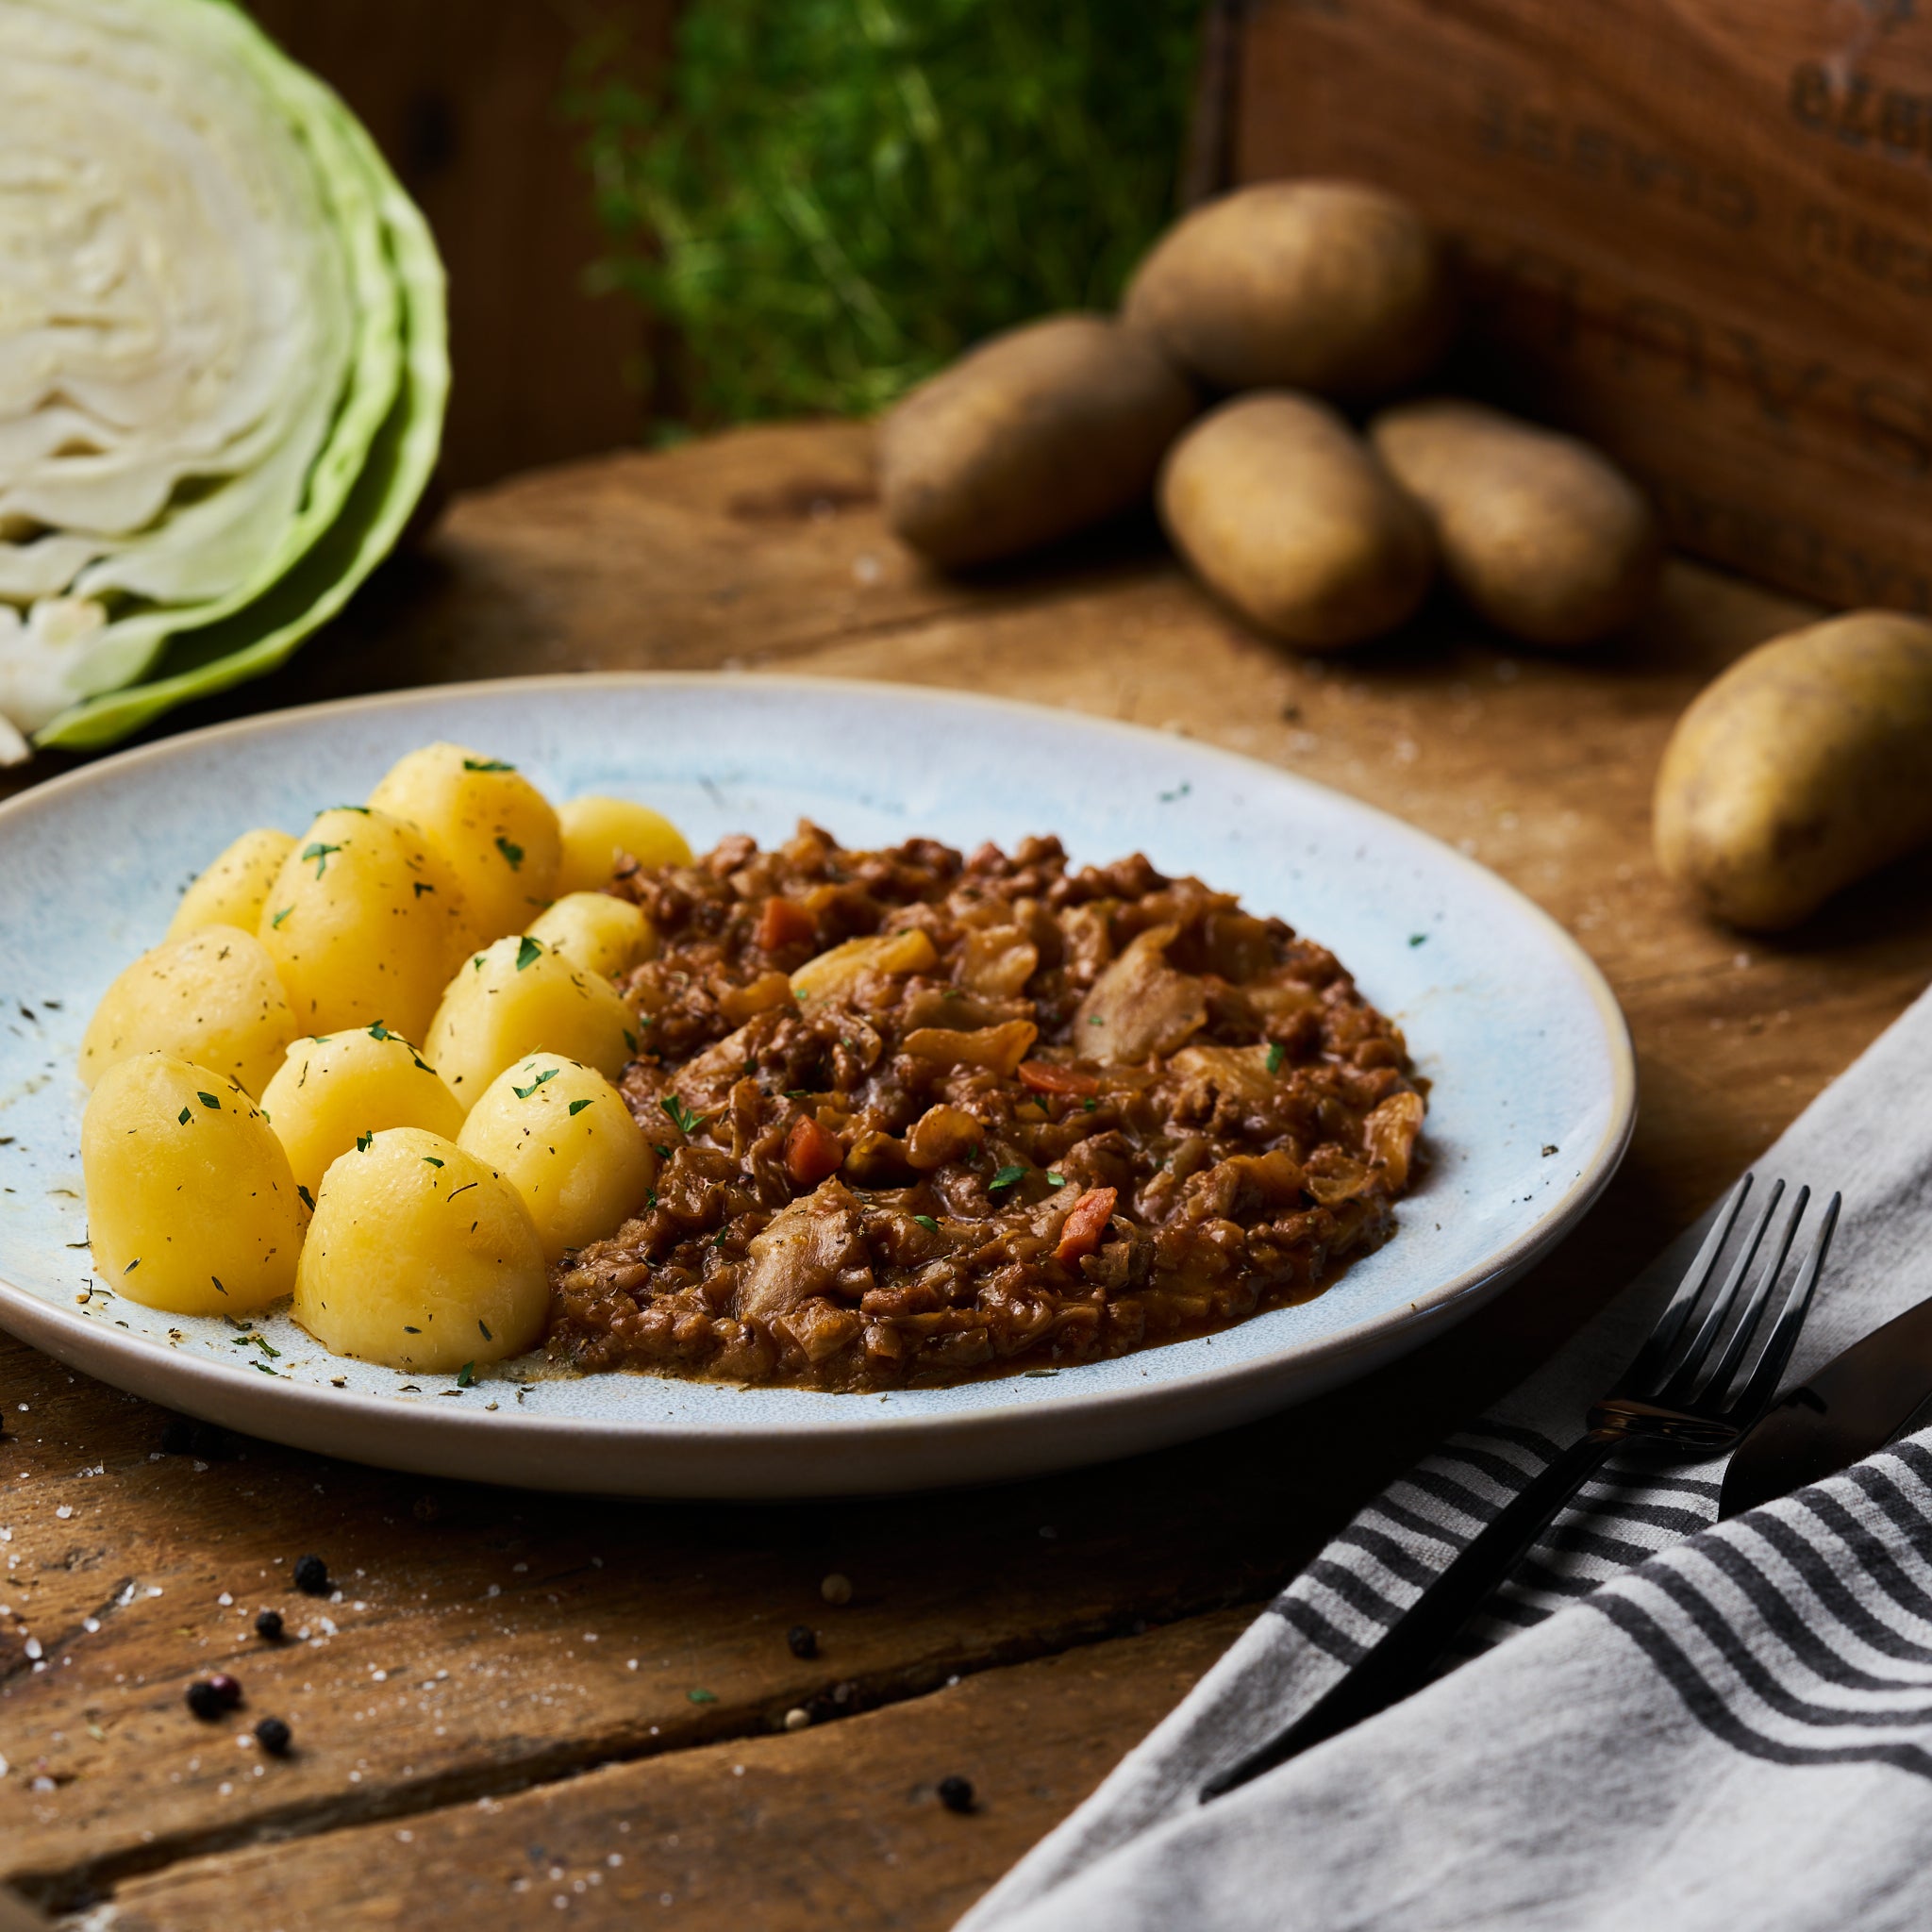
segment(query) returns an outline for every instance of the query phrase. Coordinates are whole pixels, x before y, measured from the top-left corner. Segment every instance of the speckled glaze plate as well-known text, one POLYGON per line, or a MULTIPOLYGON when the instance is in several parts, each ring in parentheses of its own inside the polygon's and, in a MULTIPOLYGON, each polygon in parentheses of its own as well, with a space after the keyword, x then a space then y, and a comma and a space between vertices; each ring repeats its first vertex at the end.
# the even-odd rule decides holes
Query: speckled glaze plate
POLYGON ((1493 1294, 1565 1235, 1614 1173, 1635 1115, 1632 1054, 1619 1008, 1592 963, 1548 917, 1488 871, 1400 822, 1287 773, 1177 739, 1059 711, 906 688, 814 679, 634 675, 455 686, 275 714, 163 741, 82 769, 0 807, 0 1324, 65 1363, 196 1416, 290 1444, 411 1472, 600 1493, 745 1498, 903 1491, 1007 1478, 1141 1452, 1236 1424, 1345 1381, 1438 1332, 1493 1294), (1076 859, 1105 860, 1140 848, 1167 872, 1193 872, 1330 945, 1374 1001, 1398 1018, 1432 1087, 1426 1179, 1402 1205, 1397 1237, 1311 1303, 1264 1313, 1225 1333, 1057 1372, 887 1396, 745 1389, 625 1374, 559 1378, 534 1357, 497 1365, 468 1389, 333 1358, 278 1311, 256 1325, 280 1354, 271 1360, 220 1319, 169 1317, 111 1294, 92 1276, 77 1154, 83 1093, 73 1068, 85 1021, 114 974, 160 936, 190 874, 249 825, 302 827, 322 806, 362 796, 398 755, 443 737, 512 759, 558 799, 588 791, 635 795, 669 812, 701 849, 730 830, 775 840, 807 814, 853 845, 930 834, 963 846, 1054 830, 1076 859))

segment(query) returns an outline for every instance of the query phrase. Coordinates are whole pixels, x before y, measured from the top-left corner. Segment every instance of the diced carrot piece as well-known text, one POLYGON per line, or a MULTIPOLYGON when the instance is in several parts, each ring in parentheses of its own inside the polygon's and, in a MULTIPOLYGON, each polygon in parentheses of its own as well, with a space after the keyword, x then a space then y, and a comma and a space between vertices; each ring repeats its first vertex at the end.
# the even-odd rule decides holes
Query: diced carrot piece
POLYGON ((842 1164, 845 1153, 840 1141, 811 1116, 801 1116, 788 1134, 785 1150, 785 1164, 788 1175, 796 1187, 809 1190, 837 1172, 842 1164))
POLYGON ((1101 1084, 1096 1076, 1079 1070, 1046 1061, 1027 1060, 1018 1065, 1017 1074, 1021 1083, 1037 1093, 1091 1096, 1098 1093, 1101 1084))
POLYGON ((769 952, 792 943, 812 941, 816 936, 816 924, 811 913, 796 902, 781 896, 774 896, 765 901, 755 934, 756 944, 769 952))
POLYGON ((1117 1202, 1117 1191, 1113 1188, 1090 1189, 1081 1195, 1062 1224, 1055 1258, 1063 1266, 1073 1268, 1083 1257, 1094 1252, 1108 1225, 1117 1202))

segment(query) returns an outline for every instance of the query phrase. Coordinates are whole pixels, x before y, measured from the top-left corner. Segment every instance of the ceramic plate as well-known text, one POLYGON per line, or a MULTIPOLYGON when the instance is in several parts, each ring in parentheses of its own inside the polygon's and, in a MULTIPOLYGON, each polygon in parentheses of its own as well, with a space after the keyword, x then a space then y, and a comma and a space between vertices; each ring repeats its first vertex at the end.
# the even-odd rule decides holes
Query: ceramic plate
POLYGON ((548 678, 438 689, 275 714, 171 740, 103 761, 26 793, 0 810, 0 1324, 67 1364, 192 1414, 293 1445, 425 1474, 608 1493, 743 1497, 885 1491, 1011 1477, 1154 1448, 1241 1422, 1360 1374, 1474 1308, 1563 1237, 1605 1185, 1624 1150, 1635 1109, 1631 1050, 1618 1006, 1592 963, 1548 917, 1488 871, 1395 819, 1289 774, 1178 739, 1058 711, 905 688, 810 679, 630 675, 548 678), (1227 1332, 1050 1374, 888 1395, 740 1389, 626 1374, 558 1379, 533 1361, 499 1365, 470 1389, 332 1358, 280 1313, 257 1324, 279 1355, 270 1359, 220 1319, 168 1317, 110 1294, 91 1277, 77 1147, 83 1094, 73 1069, 86 1018, 114 974, 161 935, 188 877, 245 827, 300 829, 319 808, 361 797, 399 754, 442 737, 514 760, 555 798, 591 791, 637 795, 680 821, 699 850, 731 830, 775 841, 807 814, 855 846, 930 834, 965 847, 1050 829, 1083 861, 1143 850, 1161 870, 1195 873, 1330 945, 1374 1003, 1399 1019, 1431 1088, 1426 1180, 1401 1204, 1399 1234, 1311 1303, 1262 1314, 1227 1332))

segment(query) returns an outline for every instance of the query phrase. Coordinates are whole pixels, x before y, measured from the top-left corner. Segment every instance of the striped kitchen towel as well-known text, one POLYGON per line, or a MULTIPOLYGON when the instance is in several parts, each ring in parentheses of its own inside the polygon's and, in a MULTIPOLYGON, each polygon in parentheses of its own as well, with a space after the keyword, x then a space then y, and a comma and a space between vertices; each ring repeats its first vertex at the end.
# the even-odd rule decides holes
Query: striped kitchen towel
MULTIPOLYGON (((1361 1511, 1150 1738, 965 1918, 959 1932, 1281 1932, 1281 1928, 1559 1928, 1563 1930, 1932 1927, 1932 1430, 1911 1438, 1834 1479, 1716 1526, 1721 1461, 1668 1468, 1613 1464, 1550 1529, 1464 1645, 1469 1657, 1417 1695, 1204 1808, 1199 1785, 1318 1698, 1498 1507, 1579 1431, 1582 1411, 1626 1366, 1696 1249, 1707 1216, 1498 1410, 1424 1462, 1361 1511)), ((1925 995, 1804 1114, 1757 1168, 1846 1198, 1833 1256, 1793 1364, 1794 1378, 1932 1291, 1932 994, 1925 995)))

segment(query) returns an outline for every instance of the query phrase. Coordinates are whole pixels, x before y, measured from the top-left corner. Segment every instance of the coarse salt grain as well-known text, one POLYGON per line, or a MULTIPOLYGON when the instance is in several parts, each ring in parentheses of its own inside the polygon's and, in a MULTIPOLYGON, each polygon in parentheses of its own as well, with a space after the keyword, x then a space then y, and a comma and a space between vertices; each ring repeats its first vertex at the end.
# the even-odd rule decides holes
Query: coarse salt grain
POLYGON ((56 1507, 55 1513, 58 1519, 65 1520, 73 1517, 74 1511, 71 1506, 62 1505, 56 1507))

